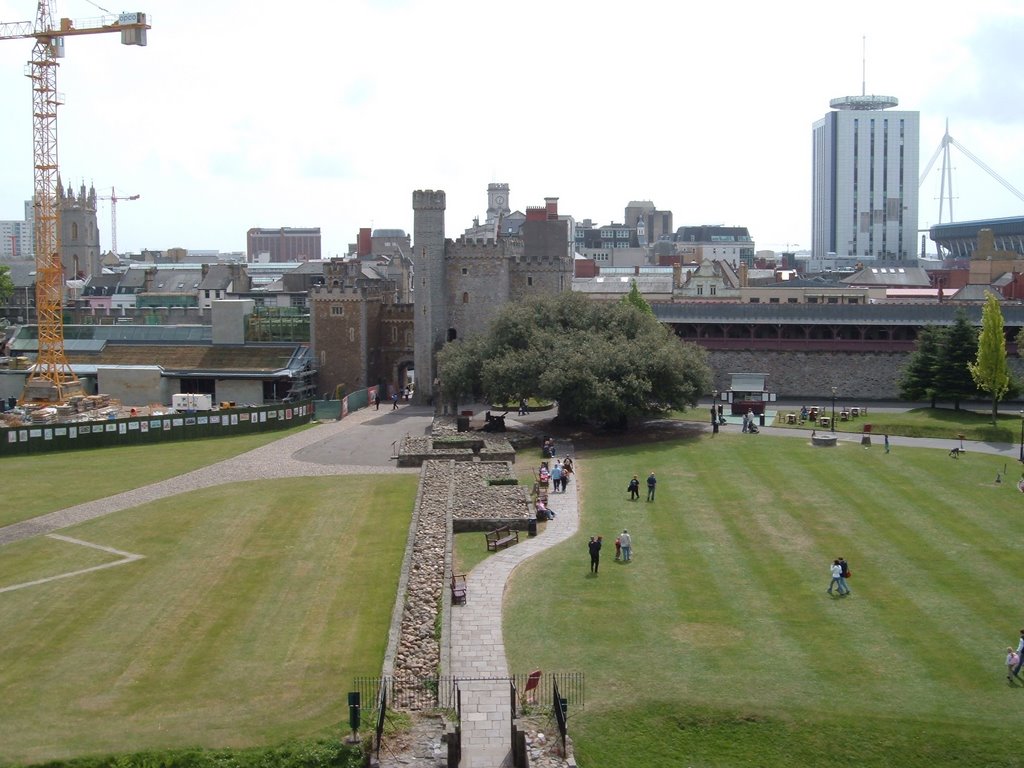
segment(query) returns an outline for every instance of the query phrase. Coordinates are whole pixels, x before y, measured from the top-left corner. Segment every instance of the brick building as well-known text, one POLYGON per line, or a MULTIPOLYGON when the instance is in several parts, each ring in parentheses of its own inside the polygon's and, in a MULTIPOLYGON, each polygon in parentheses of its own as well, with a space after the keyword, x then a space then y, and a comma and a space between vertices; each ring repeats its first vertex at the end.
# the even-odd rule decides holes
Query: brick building
POLYGON ((274 229, 253 228, 247 231, 247 262, 284 262, 318 260, 321 258, 321 228, 300 228, 282 227, 274 229))

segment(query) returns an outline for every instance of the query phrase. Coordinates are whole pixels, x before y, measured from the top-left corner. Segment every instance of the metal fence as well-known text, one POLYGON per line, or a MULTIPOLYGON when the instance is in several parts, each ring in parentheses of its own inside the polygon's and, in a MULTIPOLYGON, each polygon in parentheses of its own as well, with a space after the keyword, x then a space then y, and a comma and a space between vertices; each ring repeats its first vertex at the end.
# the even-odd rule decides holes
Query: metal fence
POLYGON ((373 702, 375 708, 383 698, 392 709, 403 710, 455 709, 457 705, 457 687, 460 682, 481 681, 508 682, 514 685, 514 690, 522 693, 523 700, 517 703, 528 709, 541 712, 551 710, 551 698, 546 694, 556 686, 568 707, 583 709, 585 705, 585 681, 583 672, 541 672, 539 683, 527 692, 527 683, 532 674, 525 673, 499 678, 460 678, 449 676, 421 678, 413 681, 405 680, 398 681, 393 677, 354 677, 352 690, 360 693, 362 702, 373 702))

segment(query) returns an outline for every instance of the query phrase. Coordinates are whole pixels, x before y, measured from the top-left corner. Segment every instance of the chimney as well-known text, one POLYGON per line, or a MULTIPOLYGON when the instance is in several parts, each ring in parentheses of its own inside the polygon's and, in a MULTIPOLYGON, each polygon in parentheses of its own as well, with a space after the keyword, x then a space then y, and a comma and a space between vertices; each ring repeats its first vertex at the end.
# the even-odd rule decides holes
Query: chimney
POLYGON ((672 264, 673 276, 673 288, 677 288, 681 286, 681 265, 678 261, 672 264))
POLYGON ((546 214, 547 220, 557 220, 558 216, 558 197, 546 197, 545 202, 546 214))
POLYGON ((370 256, 372 252, 372 237, 371 228, 359 228, 357 240, 357 257, 362 258, 370 256))

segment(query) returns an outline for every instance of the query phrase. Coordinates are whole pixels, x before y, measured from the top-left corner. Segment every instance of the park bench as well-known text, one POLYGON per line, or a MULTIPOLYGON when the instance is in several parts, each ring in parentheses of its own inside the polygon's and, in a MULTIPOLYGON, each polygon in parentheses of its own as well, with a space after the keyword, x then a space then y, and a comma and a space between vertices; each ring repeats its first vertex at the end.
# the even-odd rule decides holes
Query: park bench
POLYGON ((503 526, 491 531, 485 534, 488 551, 496 551, 500 549, 519 542, 519 535, 517 530, 513 530, 507 526, 503 526))
POLYGON ((453 573, 451 577, 451 596, 453 604, 465 603, 467 594, 466 576, 463 574, 455 574, 453 573))

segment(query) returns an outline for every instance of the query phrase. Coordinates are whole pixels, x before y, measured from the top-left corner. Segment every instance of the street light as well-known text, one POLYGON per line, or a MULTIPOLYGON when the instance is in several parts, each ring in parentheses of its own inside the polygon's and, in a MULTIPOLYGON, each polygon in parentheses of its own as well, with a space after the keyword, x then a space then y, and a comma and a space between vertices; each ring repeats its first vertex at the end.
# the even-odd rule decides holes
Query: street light
POLYGON ((1024 462, 1024 410, 1020 411, 1021 421, 1021 444, 1019 460, 1020 462, 1024 462))
POLYGON ((832 397, 831 432, 835 433, 835 404, 837 391, 837 387, 833 386, 831 387, 832 397))

